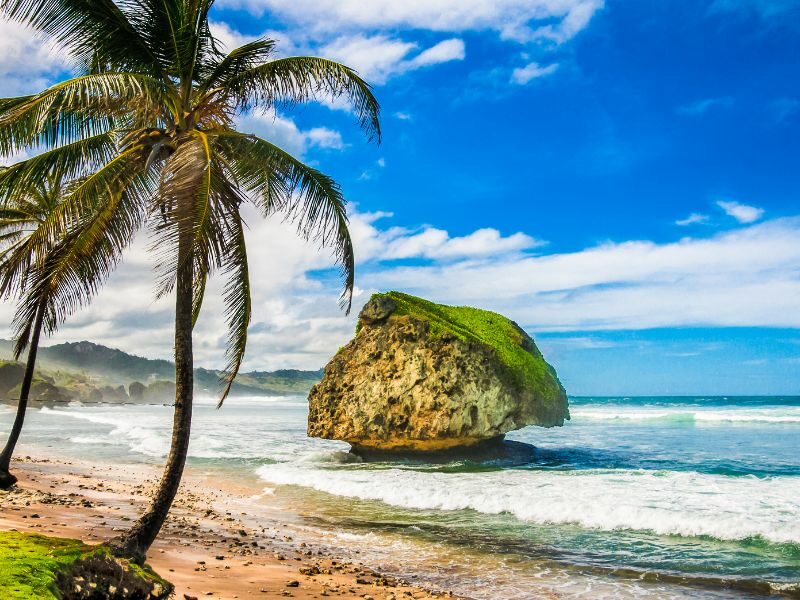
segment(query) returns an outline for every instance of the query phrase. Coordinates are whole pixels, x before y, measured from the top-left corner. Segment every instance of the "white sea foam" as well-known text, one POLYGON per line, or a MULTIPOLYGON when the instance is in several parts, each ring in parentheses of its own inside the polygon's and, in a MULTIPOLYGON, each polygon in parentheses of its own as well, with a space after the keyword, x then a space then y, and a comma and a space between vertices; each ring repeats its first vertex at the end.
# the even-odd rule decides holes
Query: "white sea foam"
POLYGON ((800 424, 800 407, 789 407, 785 406, 748 409, 733 407, 727 409, 723 407, 708 408, 684 406, 668 407, 637 407, 592 405, 571 407, 570 412, 573 420, 619 421, 643 421, 666 420, 680 422, 709 423, 731 423, 800 424))
POLYGON ((508 513, 523 521, 540 524, 572 524, 599 530, 647 530, 664 535, 705 536, 733 540, 759 536, 776 543, 800 542, 800 477, 763 478, 710 475, 691 472, 666 472, 619 470, 558 472, 517 470, 488 473, 432 473, 398 468, 378 470, 313 468, 301 463, 279 463, 260 467, 259 476, 269 484, 298 485, 340 496, 381 501, 394 506, 417 509, 460 510, 469 509, 488 514, 508 513))
MULTIPOLYGON (((161 418, 157 415, 141 413, 127 407, 110 407, 94 410, 83 408, 74 410, 52 409, 43 406, 40 412, 57 417, 67 417, 101 426, 102 431, 92 431, 87 435, 72 436, 70 442, 77 444, 127 445, 132 452, 152 457, 163 457, 167 455, 170 445, 170 434, 171 420, 161 418)), ((222 440, 213 441, 205 440, 200 448, 190 448, 190 456, 200 458, 218 458, 226 455, 216 449, 222 440)))

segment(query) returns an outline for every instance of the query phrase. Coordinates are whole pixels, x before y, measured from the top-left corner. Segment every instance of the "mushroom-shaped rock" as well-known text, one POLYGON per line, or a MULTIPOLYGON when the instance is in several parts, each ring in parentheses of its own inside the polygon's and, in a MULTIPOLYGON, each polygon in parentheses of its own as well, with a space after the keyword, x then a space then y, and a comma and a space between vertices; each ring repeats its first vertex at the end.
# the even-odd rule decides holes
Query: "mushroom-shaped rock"
POLYGON ((515 323, 499 314, 474 308, 441 305, 399 292, 373 295, 360 314, 355 338, 342 348, 326 366, 323 380, 312 388, 309 397, 308 435, 315 437, 348 441, 356 450, 425 452, 472 446, 488 440, 501 439, 505 433, 533 424, 545 427, 560 426, 569 416, 567 398, 553 368, 547 364, 531 338, 515 323))

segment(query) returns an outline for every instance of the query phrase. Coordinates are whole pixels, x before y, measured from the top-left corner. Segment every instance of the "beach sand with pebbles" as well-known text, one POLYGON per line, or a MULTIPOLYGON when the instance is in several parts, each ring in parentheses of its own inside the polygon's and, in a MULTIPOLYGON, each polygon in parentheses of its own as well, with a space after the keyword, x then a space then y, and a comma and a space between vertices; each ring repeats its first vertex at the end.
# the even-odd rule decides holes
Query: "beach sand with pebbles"
MULTIPOLYGON (((226 599, 288 597, 303 599, 328 597, 385 600, 401 600, 455 597, 448 592, 422 589, 383 575, 369 565, 339 558, 315 547, 313 540, 297 538, 297 528, 288 527, 277 508, 273 510, 262 499, 257 516, 244 510, 256 490, 189 468, 165 528, 149 552, 148 561, 158 573, 176 585, 176 599, 209 598, 226 599)), ((93 464, 79 461, 27 456, 14 463, 14 471, 21 481, 13 491, 0 493, 0 529, 79 539, 89 543, 102 543, 129 526, 143 510, 160 473, 156 467, 145 465, 93 464)))

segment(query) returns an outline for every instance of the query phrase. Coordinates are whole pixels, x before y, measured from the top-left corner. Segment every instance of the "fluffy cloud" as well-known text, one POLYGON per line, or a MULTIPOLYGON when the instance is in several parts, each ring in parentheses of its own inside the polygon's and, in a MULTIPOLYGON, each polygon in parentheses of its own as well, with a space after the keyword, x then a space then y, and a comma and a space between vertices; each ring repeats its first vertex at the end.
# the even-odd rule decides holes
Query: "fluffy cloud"
POLYGON ((456 38, 442 41, 420 53, 410 61, 410 66, 416 68, 438 64, 446 62, 463 60, 465 57, 465 46, 463 40, 456 38))
POLYGON ((341 133, 324 127, 317 127, 306 130, 301 130, 292 119, 283 116, 272 111, 262 112, 253 112, 239 117, 237 127, 241 131, 255 134, 274 143, 295 156, 302 157, 311 148, 331 149, 338 150, 345 148, 341 133))
POLYGON ((497 258, 522 251, 537 248, 546 244, 523 233, 516 233, 507 237, 502 236, 496 229, 486 228, 477 230, 467 235, 452 237, 446 230, 426 226, 420 230, 413 230, 397 227, 381 229, 375 225, 380 220, 392 217, 391 213, 356 213, 351 223, 351 229, 359 263, 392 261, 406 259, 427 259, 446 262, 483 258, 491 256, 497 258))
MULTIPOLYGON (((355 313, 374 290, 401 289, 447 303, 477 305, 505 313, 532 331, 583 331, 686 326, 755 326, 800 327, 800 218, 777 219, 704 238, 687 238, 664 245, 648 241, 609 243, 570 253, 530 254, 540 243, 522 232, 507 237, 492 229, 481 229, 459 237, 433 227, 415 231, 377 225, 391 215, 353 213, 351 224, 359 260, 355 313)), ((247 368, 318 367, 352 334, 355 314, 345 317, 336 306, 339 287, 329 254, 298 238, 292 225, 276 219, 265 221, 253 212, 247 215, 254 308, 250 340, 247 368)), ((141 354, 168 357, 172 344, 172 299, 152 301, 153 275, 143 236, 92 306, 69 321, 56 336, 56 340, 90 339, 141 354)), ((201 319, 195 331, 198 365, 223 365, 225 325, 220 293, 223 282, 216 279, 209 287, 201 319)), ((0 307, 0 321, 7 324, 11 306, 0 307)))
POLYGON ((53 77, 67 68, 66 59, 49 43, 36 36, 34 32, 16 23, 0 19, 0 87, 2 96, 11 96, 37 92, 51 84, 53 77))
POLYGON ((574 253, 537 256, 518 256, 499 261, 467 262, 447 266, 405 267, 382 271, 374 276, 372 282, 377 288, 396 287, 429 295, 442 301, 482 305, 510 314, 521 323, 539 330, 633 329, 675 326, 800 326, 800 317, 794 308, 800 300, 800 218, 774 221, 705 239, 686 239, 670 244, 637 241, 604 245, 574 253))
POLYGON ((459 39, 445 40, 420 52, 416 43, 407 42, 382 35, 368 36, 358 34, 350 36, 342 36, 319 48, 319 54, 337 60, 357 70, 362 77, 375 84, 385 83, 390 77, 425 67, 457 60, 463 60, 465 56, 465 49, 463 41, 459 39))
MULTIPOLYGON (((276 39, 279 43, 276 49, 277 56, 316 54, 337 60, 355 69, 363 77, 374 84, 383 84, 391 77, 422 68, 464 59, 466 54, 464 41, 458 38, 446 39, 421 50, 418 43, 405 41, 389 35, 357 33, 320 37, 325 41, 313 43, 306 32, 292 32, 265 31, 256 36, 242 34, 223 22, 215 21, 211 23, 212 32, 228 51, 257 38, 276 39)), ((346 103, 320 99, 334 109, 349 109, 346 103)))
POLYGON ((258 15, 268 11, 297 26, 309 27, 320 32, 374 29, 385 30, 401 28, 422 29, 443 32, 458 32, 474 30, 495 30, 505 38, 526 41, 544 38, 558 42, 566 41, 585 28, 592 17, 603 5, 603 0, 406 0, 402 2, 391 0, 296 0, 290 3, 279 0, 220 0, 219 5, 223 7, 247 9, 258 15))
POLYGON ((764 213, 763 209, 756 207, 747 205, 734 201, 718 201, 717 204, 728 216, 732 217, 741 223, 746 224, 753 223, 761 219, 764 213))
POLYGON ((532 80, 547 76, 553 73, 557 70, 559 65, 556 63, 551 64, 543 67, 536 62, 532 62, 521 68, 514 69, 512 73, 512 82, 522 85, 528 84, 532 80))

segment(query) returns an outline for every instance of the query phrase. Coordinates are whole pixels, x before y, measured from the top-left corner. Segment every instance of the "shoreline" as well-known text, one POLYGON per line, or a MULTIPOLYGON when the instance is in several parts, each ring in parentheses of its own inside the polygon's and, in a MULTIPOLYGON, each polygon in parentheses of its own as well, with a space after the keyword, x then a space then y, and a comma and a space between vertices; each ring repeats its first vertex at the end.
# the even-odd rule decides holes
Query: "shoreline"
MULTIPOLYGON (((384 575, 372 566, 335 556, 327 549, 316 547, 312 539, 300 539, 289 525, 292 516, 275 507, 260 506, 257 518, 242 509, 253 502, 253 489, 188 466, 182 485, 167 522, 148 555, 148 563, 163 577, 175 584, 175 598, 182 600, 197 598, 234 599, 238 598, 291 597, 303 599, 330 597, 370 600, 422 600, 455 596, 450 592, 422 587, 384 575)), ((0 529, 77 539, 93 544, 106 541, 131 524, 145 508, 149 493, 158 481, 160 467, 141 464, 91 464, 84 460, 67 460, 40 455, 22 457, 14 462, 14 472, 19 478, 19 485, 11 492, 0 492, 0 529)))

